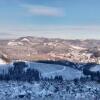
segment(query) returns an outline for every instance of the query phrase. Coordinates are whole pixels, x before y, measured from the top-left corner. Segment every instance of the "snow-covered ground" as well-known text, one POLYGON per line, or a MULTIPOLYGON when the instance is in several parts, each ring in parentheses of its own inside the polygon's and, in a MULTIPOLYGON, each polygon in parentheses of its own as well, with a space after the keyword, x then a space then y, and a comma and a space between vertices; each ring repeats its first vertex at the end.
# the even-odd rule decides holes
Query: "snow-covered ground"
POLYGON ((57 76, 55 75, 60 75, 64 78, 62 79, 72 80, 76 78, 80 78, 82 76, 82 72, 76 69, 71 68, 71 67, 59 65, 53 64, 38 63, 34 62, 28 62, 28 66, 31 68, 32 68, 36 69, 40 71, 43 77, 48 77, 49 78, 57 76))
MULTIPOLYGON (((79 78, 82 76, 82 72, 76 69, 74 69, 69 66, 65 66, 53 64, 49 64, 33 62, 27 62, 26 60, 26 64, 29 66, 25 68, 32 68, 36 69, 41 72, 42 76, 45 77, 49 77, 57 75, 62 75, 63 78, 68 80, 65 80, 61 82, 55 80, 51 81, 40 80, 39 82, 34 81, 30 83, 26 82, 16 81, 0 81, 0 100, 100 100, 100 84, 95 82, 93 82, 89 80, 80 80, 76 81, 72 79, 79 78)), ((4 72, 4 70, 6 74, 8 72, 6 72, 9 67, 9 66, 13 67, 11 62, 11 64, 0 64, 0 73, 4 72)))
POLYGON ((30 42, 30 40, 26 38, 24 38, 20 41, 23 41, 30 42))
POLYGON ((95 72, 99 71, 100 73, 100 65, 96 65, 96 66, 90 68, 90 71, 94 71, 95 72))
MULTIPOLYGON (((56 75, 60 75, 64 78, 62 79, 71 80, 72 80, 76 78, 79 78, 83 75, 82 72, 76 69, 69 67, 60 65, 52 64, 39 63, 35 62, 27 62, 26 60, 26 63, 28 66, 25 70, 29 68, 31 68, 32 70, 32 68, 36 69, 40 72, 41 72, 42 77, 52 78, 50 77, 54 78, 56 75)), ((0 64, 0 73, 7 73, 9 66, 12 66, 12 64, 0 64)))
POLYGON ((7 82, 0 82, 0 100, 100 100, 100 84, 93 82, 89 82, 83 83, 83 84, 79 82, 76 86, 73 81, 67 82, 69 81, 67 81, 60 83, 54 82, 50 82, 46 81, 37 83, 37 82, 32 83, 22 82, 18 82, 11 81, 7 82))
POLYGON ((73 48, 79 50, 85 50, 87 49, 79 46, 69 45, 73 48))
POLYGON ((23 43, 21 42, 10 41, 9 43, 8 41, 8 45, 11 46, 23 45, 23 43))
POLYGON ((6 64, 6 62, 2 59, 0 57, 0 64, 6 64))

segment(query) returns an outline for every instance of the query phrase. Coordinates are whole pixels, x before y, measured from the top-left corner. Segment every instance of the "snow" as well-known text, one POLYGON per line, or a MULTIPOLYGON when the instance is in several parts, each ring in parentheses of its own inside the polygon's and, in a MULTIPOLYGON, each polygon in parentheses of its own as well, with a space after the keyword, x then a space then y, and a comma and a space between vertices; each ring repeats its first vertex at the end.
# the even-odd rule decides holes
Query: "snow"
POLYGON ((99 71, 100 73, 100 65, 96 65, 96 66, 90 68, 90 71, 94 71, 95 72, 99 71))
POLYGON ((72 80, 76 78, 80 78, 82 76, 82 72, 76 69, 74 69, 69 66, 65 66, 53 64, 48 64, 40 63, 32 62, 28 62, 28 66, 31 68, 38 69, 36 70, 40 71, 42 76, 45 77, 49 78, 53 77, 53 79, 56 75, 60 75, 64 78, 62 79, 72 80))
POLYGON ((16 42, 12 41, 7 43, 9 44, 7 45, 12 46, 23 45, 23 43, 21 42, 16 42))
MULTIPOLYGON (((57 74, 57 76, 60 75, 64 78, 62 79, 68 80, 72 80, 76 78, 79 78, 83 75, 82 72, 76 69, 72 68, 69 66, 65 66, 53 64, 47 64, 43 63, 31 62, 25 61, 25 63, 29 66, 26 68, 22 70, 25 71, 30 68, 30 69, 34 69, 33 68, 38 70, 41 74, 43 78, 52 78, 50 77, 54 78, 57 74)), ((11 63, 9 64, 0 64, 0 73, 5 73, 3 72, 7 73, 8 72, 8 68, 9 66, 13 66, 13 64, 11 63)))
POLYGON ((70 45, 72 48, 80 50, 85 50, 86 48, 81 47, 72 45, 70 45))
POLYGON ((6 64, 6 62, 2 59, 0 57, 0 64, 6 64))
POLYGON ((99 84, 92 82, 87 82, 83 84, 80 83, 80 81, 77 85, 73 84, 73 81, 67 82, 68 81, 63 82, 60 84, 56 82, 52 82, 52 84, 49 82, 45 82, 45 85, 44 82, 30 83, 24 82, 20 82, 10 81, 8 82, 0 82, 0 100, 99 100, 100 98, 100 84, 99 84), (55 91, 56 87, 60 88, 60 89, 57 92, 50 90, 51 85, 55 91), (93 86, 88 85, 91 83, 93 84, 95 88, 93 88, 93 86), (67 91, 66 87, 70 87, 69 88, 67 91), (20 96, 23 96, 21 99, 20 96), (42 87, 43 86, 45 87, 42 87), (61 88, 60 87, 63 87, 61 88))
POLYGON ((20 41, 24 41, 29 42, 31 41, 26 38, 24 38, 20 41))
MULTIPOLYGON (((0 100, 35 100, 74 100, 72 99, 77 100, 94 100, 97 98, 100 98, 99 94, 100 92, 100 84, 97 83, 93 81, 93 82, 89 80, 88 82, 88 80, 85 82, 84 83, 79 80, 77 84, 75 84, 75 83, 72 79, 76 78, 80 78, 82 76, 82 72, 76 69, 74 69, 69 66, 65 66, 53 64, 40 63, 34 62, 25 61, 25 62, 28 66, 27 68, 32 68, 36 69, 41 72, 42 76, 45 77, 50 77, 51 79, 51 75, 53 77, 56 75, 62 75, 63 78, 68 80, 65 80, 61 82, 62 83, 55 81, 46 81, 41 80, 38 82, 34 81, 30 83, 26 82, 16 81, 7 81, 9 82, 4 81, 0 81, 0 100)), ((13 66, 13 63, 9 64, 0 64, 0 73, 4 72, 7 73, 7 69, 9 66, 13 66)), ((98 65, 92 68, 96 68, 91 70, 97 70, 99 66, 100 69, 100 66, 98 65)), ((26 70, 28 69, 24 69, 26 70)), ((98 100, 100 99, 97 99, 98 100)))
POLYGON ((8 73, 8 69, 11 65, 12 68, 13 65, 12 64, 8 64, 4 63, 5 64, 0 64, 0 74, 7 74, 8 73))
POLYGON ((35 82, 33 88, 35 92, 35 93, 39 94, 40 90, 40 84, 36 83, 35 82))

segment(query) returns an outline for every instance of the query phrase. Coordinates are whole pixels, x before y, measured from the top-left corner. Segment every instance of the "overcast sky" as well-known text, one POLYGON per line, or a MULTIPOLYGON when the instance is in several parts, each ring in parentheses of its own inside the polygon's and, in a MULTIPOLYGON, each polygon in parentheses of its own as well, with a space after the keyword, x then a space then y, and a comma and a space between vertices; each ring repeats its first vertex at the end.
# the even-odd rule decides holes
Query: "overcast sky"
POLYGON ((16 38, 20 36, 33 36, 46 37, 55 38, 74 39, 86 39, 90 38, 95 39, 100 39, 100 0, 0 0, 0 38, 16 38))

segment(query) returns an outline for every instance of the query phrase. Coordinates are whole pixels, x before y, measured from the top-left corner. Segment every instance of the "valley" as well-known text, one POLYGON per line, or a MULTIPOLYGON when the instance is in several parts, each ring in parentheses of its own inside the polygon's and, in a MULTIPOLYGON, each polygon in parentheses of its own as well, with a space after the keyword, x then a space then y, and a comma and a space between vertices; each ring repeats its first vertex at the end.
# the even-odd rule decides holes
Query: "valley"
POLYGON ((82 99, 83 100, 99 100, 100 96, 99 94, 100 90, 99 88, 100 86, 100 45, 99 47, 100 41, 98 40, 71 40, 57 39, 39 38, 28 36, 26 37, 22 37, 17 39, 5 40, 0 40, 0 99, 5 100, 9 99, 10 100, 56 100, 54 99, 61 100, 74 100, 72 99, 78 100, 82 99))
POLYGON ((28 36, 27 37, 23 37, 16 39, 4 40, 0 40, 0 52, 8 56, 9 60, 27 60, 31 61, 44 60, 55 60, 53 61, 62 60, 68 60, 68 61, 81 63, 81 62, 85 63, 92 62, 98 63, 100 62, 99 57, 100 59, 100 45, 99 47, 100 41, 98 40, 72 40, 56 39, 40 38, 28 36))

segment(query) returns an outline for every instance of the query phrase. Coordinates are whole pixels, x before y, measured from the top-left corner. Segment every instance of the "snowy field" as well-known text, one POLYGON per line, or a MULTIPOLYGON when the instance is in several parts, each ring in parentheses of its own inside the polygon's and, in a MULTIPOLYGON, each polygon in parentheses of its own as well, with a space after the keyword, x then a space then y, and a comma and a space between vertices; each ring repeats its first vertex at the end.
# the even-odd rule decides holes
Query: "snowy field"
MULTIPOLYGON (((51 77, 55 77, 56 75, 60 75, 64 78, 62 79, 71 80, 72 80, 76 78, 80 78, 82 76, 82 72, 76 69, 71 68, 71 67, 59 65, 53 64, 38 63, 36 62, 27 62, 25 63, 29 66, 26 68, 31 68, 32 70, 32 68, 36 69, 42 73, 40 74, 44 77, 51 78, 51 77)), ((0 64, 0 73, 6 73, 9 71, 6 69, 10 68, 8 67, 13 65, 11 64, 0 64)))
POLYGON ((97 72, 98 70, 100 73, 100 65, 96 65, 95 67, 91 67, 90 70, 91 71, 97 72))
POLYGON ((61 75, 64 79, 71 80, 75 79, 76 78, 80 78, 82 76, 82 72, 76 69, 71 68, 71 67, 59 65, 53 64, 38 63, 34 62, 28 62, 28 66, 31 68, 32 68, 36 69, 40 71, 43 77, 50 77, 48 78, 55 77, 57 75, 61 75))

